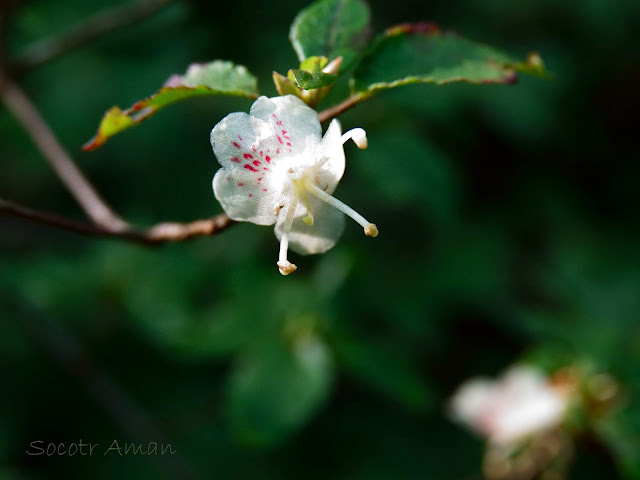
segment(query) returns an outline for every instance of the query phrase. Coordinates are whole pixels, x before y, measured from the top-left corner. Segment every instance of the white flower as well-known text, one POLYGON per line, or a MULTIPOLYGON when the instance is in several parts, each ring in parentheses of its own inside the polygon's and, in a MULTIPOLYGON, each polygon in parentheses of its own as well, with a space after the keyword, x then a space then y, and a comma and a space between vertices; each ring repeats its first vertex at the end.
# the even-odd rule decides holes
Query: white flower
POLYGON ((343 144, 351 138, 359 148, 367 148, 366 132, 358 127, 341 135, 340 123, 333 119, 323 139, 317 112, 295 96, 288 95, 274 98, 260 97, 252 105, 250 113, 232 113, 219 122, 211 131, 211 141, 214 153, 222 167, 213 178, 214 194, 230 218, 240 221, 247 221, 262 225, 276 224, 275 233, 280 241, 279 270, 285 276, 298 268, 287 260, 288 247, 301 254, 323 253, 333 247, 344 229, 344 213, 363 226, 366 235, 374 237, 378 234, 377 228, 348 206, 331 196, 343 174, 345 166, 343 144))
POLYGON ((459 421, 466 424, 494 444, 511 444, 524 438, 560 425, 564 418, 569 400, 568 392, 553 388, 541 371, 525 366, 510 368, 499 380, 473 379, 466 382, 457 390, 450 403, 453 416, 459 421))

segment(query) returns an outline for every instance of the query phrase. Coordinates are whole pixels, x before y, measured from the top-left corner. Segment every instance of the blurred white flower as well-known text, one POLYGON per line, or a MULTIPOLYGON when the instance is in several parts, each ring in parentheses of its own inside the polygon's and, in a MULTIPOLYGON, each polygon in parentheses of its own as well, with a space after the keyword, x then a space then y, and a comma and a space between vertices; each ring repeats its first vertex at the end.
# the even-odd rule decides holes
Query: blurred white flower
POLYGON ((566 389, 554 388, 542 372, 529 366, 517 366, 510 369, 498 380, 480 379, 472 379, 462 384, 452 398, 450 404, 452 416, 458 421, 465 424, 494 444, 511 444, 532 435, 546 431, 562 424, 569 402, 569 394, 566 389))
POLYGON ((322 253, 333 247, 344 228, 344 213, 363 226, 366 235, 374 237, 378 234, 377 228, 358 213, 331 195, 343 175, 345 164, 343 144, 351 138, 360 149, 368 147, 364 129, 357 128, 341 134, 340 122, 333 120, 323 138, 317 112, 294 95, 273 98, 261 97, 252 105, 250 113, 231 113, 214 127, 210 137, 214 152, 222 167, 212 180, 215 195, 230 218, 240 221, 247 221, 262 225, 276 224, 275 232, 280 241, 279 270, 285 276, 297 269, 287 258, 288 247, 301 254, 322 253))

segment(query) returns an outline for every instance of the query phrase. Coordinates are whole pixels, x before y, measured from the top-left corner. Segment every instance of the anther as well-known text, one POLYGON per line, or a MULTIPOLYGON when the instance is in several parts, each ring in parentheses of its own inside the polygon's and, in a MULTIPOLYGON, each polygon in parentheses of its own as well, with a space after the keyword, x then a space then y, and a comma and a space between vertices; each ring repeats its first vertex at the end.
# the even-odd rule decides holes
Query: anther
POLYGON ((293 264, 288 261, 280 262, 281 261, 277 262, 278 267, 281 274, 286 276, 287 275, 294 272, 297 268, 298 267, 294 264, 293 264))
POLYGON ((352 139, 359 149, 366 149, 368 146, 368 142, 365 130, 361 128, 355 128, 348 131, 342 135, 341 140, 343 145, 347 140, 352 139))
POLYGON ((366 235, 372 237, 377 237, 379 232, 375 224, 371 223, 364 227, 365 236, 366 235))

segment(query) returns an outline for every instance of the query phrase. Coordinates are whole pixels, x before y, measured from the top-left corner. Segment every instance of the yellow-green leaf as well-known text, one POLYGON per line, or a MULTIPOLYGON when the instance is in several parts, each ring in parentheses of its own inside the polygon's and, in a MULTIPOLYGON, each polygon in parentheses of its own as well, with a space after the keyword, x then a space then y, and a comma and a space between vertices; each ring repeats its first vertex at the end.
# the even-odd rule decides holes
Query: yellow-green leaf
POLYGON ((206 64, 192 64, 184 75, 174 75, 168 79, 164 86, 153 95, 137 102, 124 111, 116 105, 106 112, 94 137, 82 147, 84 151, 92 150, 101 146, 111 137, 138 124, 161 109, 173 103, 190 98, 201 96, 221 95, 251 98, 257 98, 258 94, 256 78, 243 66, 237 66, 230 62, 217 60, 206 64))

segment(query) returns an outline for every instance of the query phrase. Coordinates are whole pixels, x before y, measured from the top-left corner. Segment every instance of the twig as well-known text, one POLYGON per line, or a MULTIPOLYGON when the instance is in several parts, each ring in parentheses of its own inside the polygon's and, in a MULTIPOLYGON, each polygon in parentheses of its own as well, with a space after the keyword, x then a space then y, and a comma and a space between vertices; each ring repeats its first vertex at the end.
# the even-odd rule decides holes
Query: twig
POLYGON ((110 231, 98 225, 87 223, 66 218, 53 213, 34 210, 29 208, 0 198, 0 212, 6 214, 31 220, 37 223, 41 223, 65 230, 72 231, 83 235, 103 237, 120 237, 124 239, 142 243, 151 243, 150 241, 146 241, 140 233, 129 231, 110 231))
POLYGON ((144 230, 136 230, 114 213, 76 166, 68 154, 60 144, 40 114, 27 96, 17 85, 6 78, 1 98, 23 125, 52 167, 83 209, 93 221, 93 224, 69 219, 53 213, 38 211, 0 198, 0 212, 89 236, 114 238, 146 245, 150 245, 188 240, 193 237, 217 234, 235 222, 223 213, 208 219, 198 220, 189 223, 163 222, 144 230))
POLYGON ((360 94, 356 94, 348 97, 340 103, 322 111, 318 114, 320 122, 323 123, 334 118, 348 110, 367 98, 367 97, 360 94))
POLYGON ((208 236, 217 234, 236 223, 223 213, 208 219, 197 220, 189 223, 163 222, 144 230, 135 230, 131 229, 115 231, 101 226, 66 218, 56 214, 32 209, 0 198, 0 213, 23 218, 57 228, 70 231, 84 235, 96 237, 111 238, 127 241, 149 246, 172 242, 184 241, 199 236, 208 236))
POLYGON ((7 107, 18 119, 36 144, 43 155, 81 207, 95 223, 104 227, 111 231, 123 231, 128 229, 127 223, 115 214, 77 167, 69 155, 61 145, 35 106, 23 91, 9 79, 5 77, 2 92, 2 99, 7 107))
POLYGON ((133 3, 104 10, 85 20, 78 25, 61 34, 40 40, 26 48, 23 53, 19 55, 11 62, 9 70, 13 72, 19 72, 33 68, 51 60, 65 52, 83 45, 96 38, 111 32, 117 29, 129 26, 154 13, 173 0, 140 0, 133 3))

